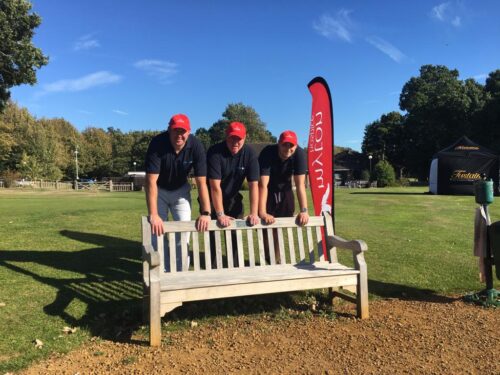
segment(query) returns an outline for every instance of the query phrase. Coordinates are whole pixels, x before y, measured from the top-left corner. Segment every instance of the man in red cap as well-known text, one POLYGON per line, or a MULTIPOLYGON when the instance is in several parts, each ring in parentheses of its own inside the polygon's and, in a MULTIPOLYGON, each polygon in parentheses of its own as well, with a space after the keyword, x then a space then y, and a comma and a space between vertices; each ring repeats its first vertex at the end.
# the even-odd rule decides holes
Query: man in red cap
MULTIPOLYGON (((168 221, 168 213, 171 212, 173 219, 180 221, 191 221, 191 197, 190 193, 191 187, 188 181, 188 174, 193 170, 198 192, 200 207, 200 214, 196 226, 199 231, 207 230, 210 219, 210 205, 206 179, 207 168, 205 151, 201 142, 190 133, 191 128, 189 118, 183 114, 176 114, 170 119, 168 129, 153 138, 149 146, 146 156, 146 196, 149 218, 153 234, 163 235, 163 221, 168 221)), ((176 256, 178 270, 189 265, 181 265, 180 241, 175 241, 178 243, 176 256)), ((166 264, 169 268, 168 251, 166 251, 166 264)))
MULTIPOLYGON (((289 217, 294 216, 295 204, 292 188, 292 175, 295 184, 298 203, 299 203, 299 212, 297 216, 297 220, 300 225, 304 225, 308 222, 309 218, 307 206, 307 199, 305 185, 305 178, 307 167, 306 153, 303 149, 299 147, 296 134, 292 130, 287 130, 280 134, 278 144, 266 146, 259 155, 260 174, 259 187, 259 217, 267 224, 274 223, 276 217, 289 217)), ((279 256, 280 252, 277 243, 275 243, 275 255, 278 262, 280 261, 279 256)))
MULTIPOLYGON (((248 181, 249 190, 250 212, 246 219, 250 225, 257 225, 260 221, 258 214, 258 190, 259 168, 257 156, 249 146, 245 145, 246 133, 245 125, 240 122, 231 122, 226 130, 226 140, 210 147, 207 154, 208 169, 207 173, 209 184, 211 201, 213 206, 212 217, 223 227, 229 226, 233 218, 241 218, 243 214, 242 196, 239 192, 245 179, 248 181)), ((237 249, 235 239, 233 239, 233 252, 237 249)))

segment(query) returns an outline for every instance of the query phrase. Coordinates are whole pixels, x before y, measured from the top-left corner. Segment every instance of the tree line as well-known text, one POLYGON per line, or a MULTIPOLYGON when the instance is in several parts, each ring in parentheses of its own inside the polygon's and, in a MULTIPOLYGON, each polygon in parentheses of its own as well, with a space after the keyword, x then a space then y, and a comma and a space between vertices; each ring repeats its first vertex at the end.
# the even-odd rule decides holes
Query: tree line
POLYGON ((435 153, 448 146, 464 135, 497 153, 500 151, 500 69, 489 73, 484 86, 473 79, 460 80, 458 70, 439 65, 425 65, 420 68, 419 76, 413 77, 403 86, 399 100, 399 106, 402 113, 395 111, 383 115, 377 120, 366 126, 362 146, 362 152, 367 155, 372 155, 374 162, 383 160, 393 165, 400 176, 417 177, 424 180, 428 177, 430 162, 435 153))
MULTIPOLYGON (((80 177, 100 179, 104 177, 122 176, 132 170, 144 170, 144 159, 150 141, 160 131, 133 131, 126 133, 112 127, 105 129, 90 126, 80 132, 69 122, 62 118, 46 119, 37 119, 25 109, 12 102, 8 102, 0 116, 0 176, 7 176, 18 178, 54 180, 73 180, 76 176, 76 168, 78 162, 78 173, 80 177)), ((221 118, 208 128, 200 128, 195 132, 207 149, 212 145, 223 140, 225 136, 224 131, 230 121, 243 121, 247 127, 248 133, 247 142, 276 142, 276 138, 269 132, 254 109, 241 103, 227 105, 221 118)))

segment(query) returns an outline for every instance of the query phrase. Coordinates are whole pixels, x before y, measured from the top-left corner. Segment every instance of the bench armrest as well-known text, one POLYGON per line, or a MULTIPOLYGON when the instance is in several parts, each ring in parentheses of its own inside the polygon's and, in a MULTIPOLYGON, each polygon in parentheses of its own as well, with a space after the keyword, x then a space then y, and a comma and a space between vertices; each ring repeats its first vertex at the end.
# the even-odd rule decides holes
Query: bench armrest
POLYGON ((149 245, 143 245, 142 248, 142 256, 143 260, 149 263, 151 267, 159 266, 160 264, 160 258, 158 252, 153 249, 152 245, 147 244, 149 245))
POLYGON ((358 254, 364 252, 368 250, 366 243, 362 240, 346 240, 336 235, 328 236, 328 243, 329 247, 337 247, 352 250, 354 254, 358 254))

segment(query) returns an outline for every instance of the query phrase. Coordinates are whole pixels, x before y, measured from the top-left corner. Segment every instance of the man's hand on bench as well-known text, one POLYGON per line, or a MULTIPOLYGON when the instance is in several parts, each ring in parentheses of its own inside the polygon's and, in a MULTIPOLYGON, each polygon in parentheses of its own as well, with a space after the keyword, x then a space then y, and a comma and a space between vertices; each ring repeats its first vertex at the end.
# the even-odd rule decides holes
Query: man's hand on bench
POLYGON ((217 221, 221 227, 227 227, 227 226, 231 225, 231 221, 235 219, 234 218, 226 215, 225 214, 221 214, 223 215, 217 217, 217 221))
POLYGON ((208 229, 209 224, 211 219, 210 215, 200 215, 196 221, 196 228, 197 230, 202 232, 208 229))
POLYGON ((151 230, 153 235, 162 235, 164 232, 163 221, 161 217, 157 214, 153 214, 149 216, 149 221, 151 226, 151 230))
POLYGON ((247 223, 251 226, 256 225, 260 223, 260 218, 255 214, 249 214, 247 217, 247 223))

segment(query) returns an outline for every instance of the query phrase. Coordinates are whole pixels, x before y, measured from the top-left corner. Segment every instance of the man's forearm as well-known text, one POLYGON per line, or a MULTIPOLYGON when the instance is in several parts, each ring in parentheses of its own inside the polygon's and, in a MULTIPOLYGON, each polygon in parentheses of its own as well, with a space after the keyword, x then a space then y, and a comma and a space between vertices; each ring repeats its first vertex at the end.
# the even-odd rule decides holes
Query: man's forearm
POLYGON ((250 210, 250 214, 255 215, 259 214, 258 213, 259 201, 259 191, 258 184, 255 180, 254 182, 249 182, 249 192, 250 210))
POLYGON ((200 204, 200 211, 203 212, 210 212, 211 208, 210 207, 210 203, 208 190, 205 177, 195 177, 195 179, 197 186, 199 196, 200 204))
POLYGON ((154 184, 147 182, 146 185, 146 198, 148 210, 148 214, 151 215, 158 215, 157 199, 158 197, 158 188, 156 184, 154 184))

